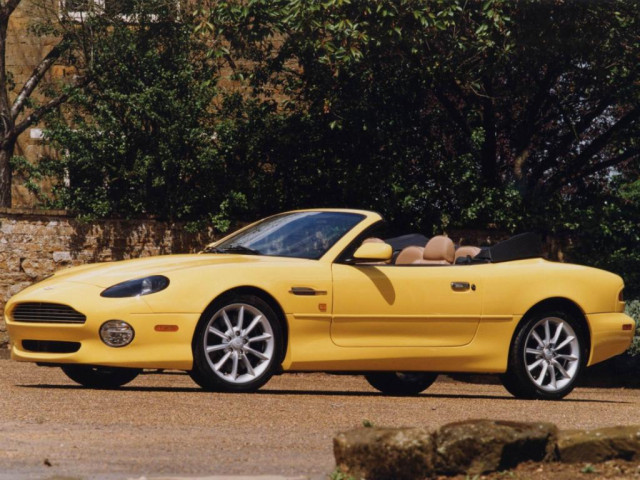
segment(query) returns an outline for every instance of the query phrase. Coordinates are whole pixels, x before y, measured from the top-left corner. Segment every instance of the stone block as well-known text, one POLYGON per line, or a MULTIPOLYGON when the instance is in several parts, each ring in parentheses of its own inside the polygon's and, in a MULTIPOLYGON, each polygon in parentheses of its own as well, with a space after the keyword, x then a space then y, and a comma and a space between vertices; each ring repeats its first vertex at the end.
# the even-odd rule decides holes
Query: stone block
POLYGON ((13 284, 7 288, 4 296, 5 302, 7 301, 14 295, 25 289, 34 282, 27 280, 19 282, 13 284))
POLYGON ((53 260, 56 264, 60 264, 62 263, 66 264, 71 263, 73 259, 70 251, 56 251, 54 252, 53 253, 53 260))
POLYGON ((559 460, 566 463, 577 463, 581 462, 598 463, 613 459, 621 459, 631 461, 640 461, 640 426, 621 426, 587 430, 571 430, 559 432, 557 448, 557 455, 559 460))
POLYGON ((21 256, 23 253, 14 249, 10 254, 5 257, 4 264, 6 265, 5 276, 7 272, 15 273, 20 272, 21 256))
POLYGON ((525 461, 548 461, 553 459, 557 437, 557 426, 547 423, 525 423, 484 420, 471 420, 463 422, 453 423, 441 427, 435 434, 436 452, 436 469, 439 473, 447 475, 457 474, 478 475, 488 472, 512 468, 525 461))
POLYGON ((54 263, 48 258, 41 258, 37 257, 35 258, 26 258, 21 260, 20 267, 21 271, 24 272, 27 277, 34 280, 48 275, 54 271, 54 263))
POLYGON ((369 480, 408 480, 431 477, 434 472, 434 445, 432 437, 428 431, 420 428, 361 428, 338 434, 334 439, 334 453, 337 466, 343 473, 358 478, 365 478, 369 480))

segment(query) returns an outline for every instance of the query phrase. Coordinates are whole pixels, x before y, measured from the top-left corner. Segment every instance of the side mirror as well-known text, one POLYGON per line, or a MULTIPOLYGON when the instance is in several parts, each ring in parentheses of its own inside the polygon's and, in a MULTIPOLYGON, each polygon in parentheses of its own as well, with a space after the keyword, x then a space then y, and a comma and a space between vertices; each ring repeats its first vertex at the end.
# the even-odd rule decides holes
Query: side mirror
POLYGON ((365 243, 357 249, 353 256, 356 263, 363 262, 384 262, 388 261, 392 258, 393 252, 391 245, 384 243, 365 243))

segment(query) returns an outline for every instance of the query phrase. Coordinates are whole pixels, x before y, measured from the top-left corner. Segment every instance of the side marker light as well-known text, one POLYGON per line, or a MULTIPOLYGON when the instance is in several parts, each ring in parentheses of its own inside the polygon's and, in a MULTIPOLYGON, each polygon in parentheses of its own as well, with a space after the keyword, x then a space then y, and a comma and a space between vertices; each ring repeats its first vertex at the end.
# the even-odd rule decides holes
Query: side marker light
POLYGON ((179 330, 179 326, 177 325, 156 325, 154 328, 155 331, 162 332, 175 332, 179 330))

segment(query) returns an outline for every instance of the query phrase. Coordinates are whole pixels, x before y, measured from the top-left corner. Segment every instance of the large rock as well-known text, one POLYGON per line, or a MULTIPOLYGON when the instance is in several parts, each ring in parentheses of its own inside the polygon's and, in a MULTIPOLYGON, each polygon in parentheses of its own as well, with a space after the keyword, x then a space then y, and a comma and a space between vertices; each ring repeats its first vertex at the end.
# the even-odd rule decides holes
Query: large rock
POLYGON ((436 472, 447 475, 464 474, 474 475, 511 468, 524 461, 545 461, 553 458, 557 436, 557 426, 547 423, 524 423, 484 420, 472 420, 463 422, 449 424, 442 427, 435 433, 436 449, 436 472))
POLYGON ((430 477, 434 472, 434 445, 432 437, 427 430, 419 428, 377 428, 361 428, 338 434, 334 439, 334 454, 338 468, 343 472, 356 478, 365 478, 369 480, 411 480, 430 477))
POLYGON ((596 463, 614 459, 621 459, 635 461, 640 460, 640 426, 620 426, 589 430, 570 430, 560 432, 558 440, 557 453, 560 461, 567 463, 574 463, 583 462, 596 463))

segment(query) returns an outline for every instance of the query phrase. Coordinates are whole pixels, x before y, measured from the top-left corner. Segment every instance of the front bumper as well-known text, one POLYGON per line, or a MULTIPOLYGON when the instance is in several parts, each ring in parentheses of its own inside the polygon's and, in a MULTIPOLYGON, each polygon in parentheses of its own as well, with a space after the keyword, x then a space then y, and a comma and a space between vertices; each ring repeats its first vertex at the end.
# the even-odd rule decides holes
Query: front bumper
POLYGON ((191 345, 192 338, 200 315, 196 313, 161 313, 153 312, 142 297, 120 298, 116 299, 100 297, 101 287, 70 282, 60 283, 53 286, 34 286, 13 297, 5 308, 5 320, 12 343, 11 353, 13 360, 57 364, 83 364, 140 368, 156 368, 190 370, 193 363, 191 345), (67 305, 87 316, 84 324, 18 322, 13 320, 12 313, 17 305, 26 302, 54 303, 67 305), (99 337, 100 326, 105 322, 114 319, 126 321, 135 330, 135 337, 131 343, 124 347, 115 348, 105 345, 99 337), (78 350, 70 353, 57 353, 42 351, 33 345, 45 345, 48 342, 73 342, 79 344, 78 350), (177 327, 177 331, 157 330, 158 325, 169 325, 177 327))

